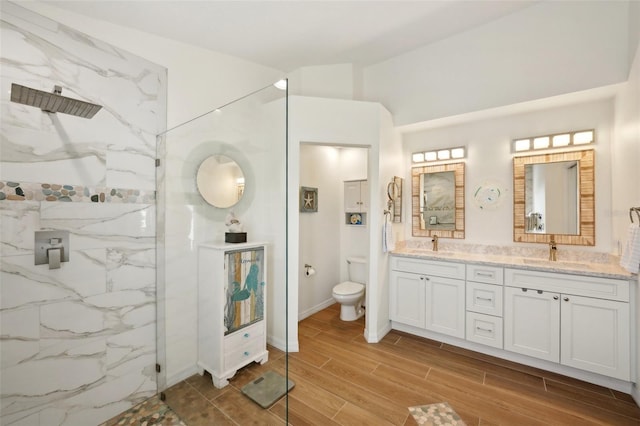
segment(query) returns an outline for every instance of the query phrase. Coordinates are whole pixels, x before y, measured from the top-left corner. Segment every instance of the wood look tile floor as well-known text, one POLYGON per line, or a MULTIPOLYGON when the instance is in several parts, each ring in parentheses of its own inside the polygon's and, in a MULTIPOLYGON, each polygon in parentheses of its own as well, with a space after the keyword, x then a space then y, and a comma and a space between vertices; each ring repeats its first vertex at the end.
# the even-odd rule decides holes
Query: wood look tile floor
MULTIPOLYGON (((640 409, 629 395, 574 379, 392 330, 379 344, 367 344, 363 337, 364 321, 344 322, 339 319, 339 305, 334 305, 299 322, 300 352, 288 354, 289 378, 296 383, 288 398, 288 422, 293 425, 416 425, 407 407, 447 401, 468 425, 640 425, 640 409)), ((210 376, 193 376, 165 391, 166 401, 188 426, 213 425, 280 425, 285 423, 286 399, 282 399, 266 411, 242 395, 240 388, 266 371, 273 370, 285 375, 286 355, 274 348, 270 348, 270 360, 265 365, 253 364, 239 371, 227 387, 220 389, 213 387, 210 376)))

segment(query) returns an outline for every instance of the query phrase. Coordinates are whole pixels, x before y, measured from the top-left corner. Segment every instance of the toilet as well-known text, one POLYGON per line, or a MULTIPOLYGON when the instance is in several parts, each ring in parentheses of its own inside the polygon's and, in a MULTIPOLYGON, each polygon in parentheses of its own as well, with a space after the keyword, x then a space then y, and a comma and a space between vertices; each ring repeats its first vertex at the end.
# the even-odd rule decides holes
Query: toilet
POLYGON ((365 292, 366 264, 366 259, 361 257, 347 257, 348 269, 348 276, 349 280, 340 283, 333 287, 332 295, 335 301, 341 304, 340 317, 341 321, 353 321, 358 319, 364 315, 364 309, 363 305, 365 292))

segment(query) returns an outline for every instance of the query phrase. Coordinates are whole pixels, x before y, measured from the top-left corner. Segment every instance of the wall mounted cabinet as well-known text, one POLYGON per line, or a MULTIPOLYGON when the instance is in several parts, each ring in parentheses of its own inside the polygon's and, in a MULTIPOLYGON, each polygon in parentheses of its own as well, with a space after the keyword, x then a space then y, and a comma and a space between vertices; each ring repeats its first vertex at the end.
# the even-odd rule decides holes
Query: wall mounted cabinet
POLYGON ((368 181, 364 180, 357 180, 353 181, 344 181, 344 200, 345 224, 355 226, 367 225, 367 216, 369 205, 369 192, 368 181))

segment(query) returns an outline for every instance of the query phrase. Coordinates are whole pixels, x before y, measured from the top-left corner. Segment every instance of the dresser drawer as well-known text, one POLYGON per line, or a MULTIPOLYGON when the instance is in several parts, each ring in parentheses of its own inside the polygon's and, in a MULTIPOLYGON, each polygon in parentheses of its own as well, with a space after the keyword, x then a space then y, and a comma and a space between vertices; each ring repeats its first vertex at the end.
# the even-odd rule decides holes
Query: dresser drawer
POLYGON ((245 365, 257 356, 266 351, 265 345, 263 344, 262 339, 254 339, 238 347, 233 348, 232 350, 228 350, 225 347, 224 364, 224 369, 231 369, 239 365, 245 365))
POLYGON ((229 335, 224 337, 224 350, 225 354, 229 353, 234 350, 245 345, 249 342, 257 341, 262 342, 264 333, 264 321, 260 321, 260 322, 243 328, 229 335))
POLYGON ((497 267, 481 265, 466 265, 466 277, 467 281, 471 281, 490 284, 502 285, 504 272, 502 267, 497 267))
POLYGON ((503 297, 503 286, 487 284, 466 281, 466 310, 469 311, 485 314, 501 317, 502 315, 503 297))
POLYGON ((471 312, 467 312, 466 317, 466 340, 490 346, 501 349, 503 348, 503 322, 502 318, 471 312))
POLYGON ((465 265, 460 263, 441 261, 424 260, 415 258, 395 256, 391 258, 391 269, 393 270, 419 274, 458 279, 465 279, 465 265))
POLYGON ((539 290, 590 297, 627 302, 629 301, 629 282, 624 280, 620 280, 609 278, 585 276, 560 273, 528 270, 512 269, 505 269, 505 285, 507 286, 539 290))

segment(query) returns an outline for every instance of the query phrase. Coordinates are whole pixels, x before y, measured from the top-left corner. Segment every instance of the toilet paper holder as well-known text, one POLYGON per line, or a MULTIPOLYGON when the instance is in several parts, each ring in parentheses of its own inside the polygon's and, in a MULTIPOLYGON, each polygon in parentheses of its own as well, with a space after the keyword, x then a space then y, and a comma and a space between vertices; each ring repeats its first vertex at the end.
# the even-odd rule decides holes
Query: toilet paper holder
POLYGON ((312 265, 308 264, 306 264, 304 265, 305 269, 305 276, 309 277, 310 276, 314 275, 316 272, 312 265))
POLYGON ((36 231, 34 239, 34 247, 35 265, 48 264, 50 269, 56 269, 60 268, 60 262, 69 262, 69 254, 70 250, 69 243, 69 231, 36 231))

